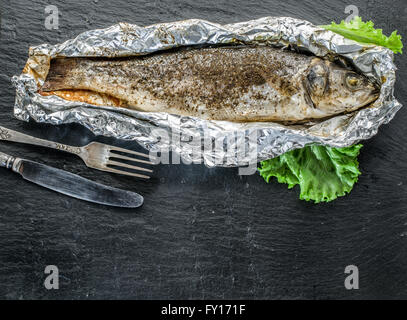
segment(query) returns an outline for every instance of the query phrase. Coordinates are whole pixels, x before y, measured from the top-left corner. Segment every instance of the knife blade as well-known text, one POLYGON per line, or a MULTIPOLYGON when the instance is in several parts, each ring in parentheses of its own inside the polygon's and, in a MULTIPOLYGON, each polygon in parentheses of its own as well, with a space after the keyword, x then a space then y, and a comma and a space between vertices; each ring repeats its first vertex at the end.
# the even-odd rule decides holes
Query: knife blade
POLYGON ((8 168, 20 174, 26 180, 41 186, 71 197, 95 203, 111 206, 129 208, 137 208, 143 204, 143 197, 137 193, 107 186, 95 182, 69 172, 32 161, 13 157, 0 152, 0 166, 8 168))

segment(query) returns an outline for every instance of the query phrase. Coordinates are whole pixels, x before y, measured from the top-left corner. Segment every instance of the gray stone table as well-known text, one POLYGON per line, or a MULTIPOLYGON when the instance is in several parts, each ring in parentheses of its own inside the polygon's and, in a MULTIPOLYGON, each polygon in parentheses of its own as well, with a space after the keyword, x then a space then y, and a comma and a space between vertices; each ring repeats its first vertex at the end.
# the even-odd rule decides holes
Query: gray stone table
MULTIPOLYGON (((247 298, 252 299, 300 298, 315 299, 407 298, 407 145, 407 112, 402 108, 393 121, 380 129, 379 134, 365 143, 360 156, 361 177, 351 194, 331 203, 316 205, 298 200, 298 189, 288 190, 286 186, 276 183, 266 184, 259 175, 239 177, 236 169, 215 168, 211 170, 202 165, 161 165, 157 167, 153 179, 147 182, 87 169, 79 158, 46 149, 9 143, 0 143, 0 150, 62 168, 103 183, 139 192, 145 196, 145 205, 137 210, 114 209, 75 200, 28 183, 12 172, 0 168, 0 299, 96 299, 100 298, 173 299, 247 298), (345 266, 355 264, 360 270, 360 290, 349 291, 344 288, 345 266), (46 290, 43 284, 45 278, 44 269, 46 265, 57 265, 60 273, 60 290, 46 290)), ((0 77, 0 124, 41 137, 79 145, 94 139, 136 149, 137 144, 95 136, 79 125, 53 126, 22 122, 15 119, 12 112, 15 94, 9 78, 22 71, 30 45, 61 42, 91 28, 103 28, 122 21, 143 25, 192 18, 201 18, 220 23, 238 22, 268 15, 291 16, 306 19, 318 25, 347 17, 344 1, 209 0, 67 1, 1 0, 0 77), (59 30, 47 30, 44 26, 46 5, 56 4, 60 13, 59 30)), ((407 38, 407 1, 353 0, 363 18, 374 20, 387 34, 396 28, 407 38)), ((407 104, 407 66, 405 56, 396 55, 396 63, 399 68, 395 93, 401 103, 407 104)))

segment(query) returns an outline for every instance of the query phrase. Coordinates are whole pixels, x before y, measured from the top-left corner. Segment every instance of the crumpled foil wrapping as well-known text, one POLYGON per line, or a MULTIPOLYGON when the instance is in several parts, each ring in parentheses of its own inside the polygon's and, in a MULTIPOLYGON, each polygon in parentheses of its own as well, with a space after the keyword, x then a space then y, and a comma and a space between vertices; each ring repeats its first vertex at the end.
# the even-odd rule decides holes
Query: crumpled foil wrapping
POLYGON ((286 17, 267 17, 247 22, 223 25, 195 19, 142 27, 125 23, 117 24, 105 29, 91 30, 61 44, 53 45, 46 44, 30 48, 29 58, 22 74, 12 78, 16 88, 15 117, 27 121, 31 118, 38 122, 56 124, 79 122, 97 135, 111 136, 121 139, 135 140, 149 150, 172 150, 179 154, 184 162, 204 163, 208 166, 243 166, 278 156, 288 151, 311 144, 318 144, 335 147, 349 146, 376 134, 380 126, 390 121, 402 105, 393 96, 396 68, 393 62, 393 53, 386 48, 358 43, 316 26, 307 21, 286 17), (37 93, 38 86, 42 85, 48 72, 50 59, 57 57, 97 56, 116 57, 140 55, 181 46, 235 44, 258 44, 292 48, 309 51, 317 56, 328 58, 341 57, 364 74, 382 84, 380 96, 372 106, 349 114, 337 116, 324 121, 318 121, 297 125, 286 125, 269 122, 243 123, 204 120, 197 118, 173 115, 165 113, 147 113, 122 108, 94 106, 86 103, 68 101, 56 96, 42 96, 37 93), (204 137, 213 142, 211 148, 203 148, 195 143, 204 137), (177 139, 161 139, 153 132, 158 128, 177 139), (247 145, 242 153, 241 144, 247 145), (254 137, 254 144, 247 137, 254 137))

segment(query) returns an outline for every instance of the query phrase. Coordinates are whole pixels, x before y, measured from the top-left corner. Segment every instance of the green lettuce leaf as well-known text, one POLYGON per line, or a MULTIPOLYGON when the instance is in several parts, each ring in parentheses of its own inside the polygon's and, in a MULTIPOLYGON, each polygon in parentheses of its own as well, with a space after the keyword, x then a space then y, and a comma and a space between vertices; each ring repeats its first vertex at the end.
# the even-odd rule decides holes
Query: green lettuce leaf
POLYGON ((392 34, 388 37, 383 34, 382 29, 375 29, 372 21, 363 22, 361 18, 357 16, 353 20, 348 23, 342 20, 340 24, 333 22, 329 25, 325 25, 321 26, 321 27, 339 34, 349 39, 354 40, 358 42, 370 44, 374 44, 386 47, 393 51, 395 53, 402 53, 403 45, 401 39, 401 35, 397 35, 397 30, 392 32, 392 34))
POLYGON ((300 199, 309 201, 312 200, 316 203, 331 201, 350 192, 357 181, 360 174, 357 158, 362 145, 358 144, 350 147, 340 148, 336 148, 314 145, 291 151, 273 159, 262 161, 259 170, 261 176, 269 183, 272 177, 276 177, 278 182, 288 184, 288 188, 292 188, 296 185, 300 185, 300 199))

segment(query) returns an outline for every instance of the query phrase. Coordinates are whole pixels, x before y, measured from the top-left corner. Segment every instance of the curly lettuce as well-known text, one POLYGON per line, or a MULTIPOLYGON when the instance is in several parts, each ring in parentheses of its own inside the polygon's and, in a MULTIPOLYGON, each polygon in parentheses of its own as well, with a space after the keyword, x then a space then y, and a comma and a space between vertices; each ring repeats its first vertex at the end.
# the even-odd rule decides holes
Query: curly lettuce
POLYGON ((348 23, 342 20, 341 23, 337 24, 333 22, 329 25, 325 25, 321 26, 321 27, 339 34, 349 39, 354 40, 358 42, 383 46, 388 48, 395 53, 402 53, 403 45, 401 39, 401 35, 397 35, 397 30, 393 31, 389 37, 383 34, 382 29, 375 29, 372 21, 363 22, 361 18, 357 16, 348 23))
POLYGON ((361 173, 358 168, 359 164, 357 160, 362 145, 358 144, 350 147, 340 148, 336 148, 314 145, 290 151, 276 158, 264 161, 262 161, 259 170, 261 176, 269 183, 272 177, 275 177, 279 183, 287 183, 289 190, 298 184, 300 188, 300 199, 308 201, 313 200, 315 203, 331 201, 350 192, 357 181, 358 177, 361 173))

